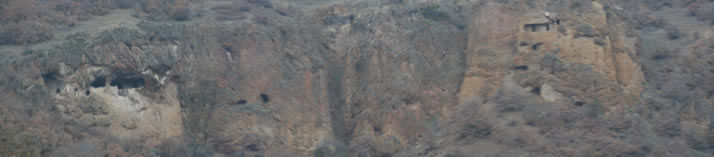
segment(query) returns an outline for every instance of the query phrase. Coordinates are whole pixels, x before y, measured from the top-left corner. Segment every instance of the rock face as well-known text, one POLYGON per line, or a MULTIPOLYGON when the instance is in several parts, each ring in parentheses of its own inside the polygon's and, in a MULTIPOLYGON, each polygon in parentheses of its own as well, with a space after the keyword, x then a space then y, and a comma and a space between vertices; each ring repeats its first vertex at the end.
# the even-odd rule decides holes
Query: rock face
POLYGON ((712 1, 596 1, 582 0, 552 1, 548 0, 514 1, 505 0, 425 1, 416 0, 302 1, 261 0, 213 1, 191 1, 193 14, 179 21, 153 21, 133 15, 132 11, 119 9, 79 24, 73 29, 55 32, 55 39, 21 48, 7 45, 0 47, 0 156, 361 156, 713 156, 714 46, 713 26, 706 7, 714 5, 712 1))

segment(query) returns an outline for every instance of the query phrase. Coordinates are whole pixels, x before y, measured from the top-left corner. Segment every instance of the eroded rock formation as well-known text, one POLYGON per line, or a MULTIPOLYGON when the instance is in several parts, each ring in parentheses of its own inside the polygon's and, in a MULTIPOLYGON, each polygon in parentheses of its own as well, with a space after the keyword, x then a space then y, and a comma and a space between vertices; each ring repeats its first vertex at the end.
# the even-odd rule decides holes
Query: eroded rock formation
POLYGON ((53 34, 55 39, 23 47, 8 45, 0 46, 0 156, 388 156, 711 156, 714 92, 714 40, 711 22, 702 6, 713 6, 711 1, 604 1, 578 0, 488 1, 484 0, 446 1, 397 0, 323 1, 239 0, 235 1, 190 1, 192 12, 176 21, 148 19, 129 9, 118 9, 53 34))

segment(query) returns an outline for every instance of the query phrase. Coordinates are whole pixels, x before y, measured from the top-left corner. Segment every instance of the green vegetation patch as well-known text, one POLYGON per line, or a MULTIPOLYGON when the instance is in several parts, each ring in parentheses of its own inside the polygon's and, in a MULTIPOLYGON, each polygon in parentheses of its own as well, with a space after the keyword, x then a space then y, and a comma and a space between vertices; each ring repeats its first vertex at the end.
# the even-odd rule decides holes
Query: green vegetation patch
POLYGON ((435 20, 435 21, 448 20, 449 18, 449 16, 447 12, 443 11, 440 10, 440 5, 430 5, 421 9, 421 12, 424 17, 428 19, 435 20))
POLYGON ((597 99, 596 99, 591 103, 590 108, 590 110, 588 114, 591 117, 595 118, 603 114, 604 112, 604 108, 602 103, 597 99))
POLYGON ((239 105, 233 108, 234 111, 244 113, 265 113, 270 112, 270 109, 267 108, 262 105, 258 104, 245 104, 243 105, 239 105))

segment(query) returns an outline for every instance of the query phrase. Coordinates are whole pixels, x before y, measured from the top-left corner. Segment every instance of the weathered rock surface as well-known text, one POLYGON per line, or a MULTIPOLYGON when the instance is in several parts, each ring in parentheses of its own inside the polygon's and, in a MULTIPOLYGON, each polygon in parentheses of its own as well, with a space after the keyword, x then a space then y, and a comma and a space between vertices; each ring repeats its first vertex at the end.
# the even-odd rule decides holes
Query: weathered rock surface
POLYGON ((711 1, 600 1, 578 0, 489 1, 483 0, 445 1, 397 0, 323 1, 239 0, 193 2, 197 13, 186 21, 151 21, 130 16, 129 10, 115 10, 102 20, 91 20, 57 36, 64 38, 28 46, 23 52, 12 46, 0 47, 0 156, 376 156, 713 156, 714 46, 713 25, 702 6, 713 6, 711 1))

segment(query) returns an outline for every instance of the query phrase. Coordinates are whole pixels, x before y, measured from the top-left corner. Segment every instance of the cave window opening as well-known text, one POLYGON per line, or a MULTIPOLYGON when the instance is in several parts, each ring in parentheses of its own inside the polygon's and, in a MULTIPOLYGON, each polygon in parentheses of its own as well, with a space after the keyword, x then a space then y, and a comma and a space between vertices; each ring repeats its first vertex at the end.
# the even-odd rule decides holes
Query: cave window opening
POLYGON ((251 144, 244 147, 247 149, 247 150, 255 152, 260 151, 260 148, 256 145, 258 144, 251 144))
POLYGON ((576 106, 581 107, 585 104, 584 103, 580 101, 577 101, 573 104, 576 106))
POLYGON ((517 66, 513 68, 516 70, 528 70, 528 66, 517 66))
POLYGON ((537 51, 543 44, 544 43, 537 43, 533 45, 532 44, 532 49, 533 51, 537 51))
POLYGON ((88 88, 85 92, 85 95, 89 96, 90 94, 90 90, 88 88))
POLYGON ((382 128, 378 126, 374 126, 373 129, 374 132, 380 134, 382 133, 382 128))
POLYGON ((560 19, 556 19, 556 24, 559 25, 560 25, 560 19))
POLYGON ((550 31, 550 24, 548 23, 537 23, 533 24, 525 24, 523 29, 527 31, 530 30, 530 32, 543 32, 550 31))
POLYGON ((414 97, 407 97, 406 99, 405 97, 403 101, 405 105, 412 105, 412 104, 416 103, 417 99, 416 101, 414 97))
POLYGON ((223 47, 225 51, 233 53, 231 52, 233 52, 233 48, 231 46, 225 45, 223 47))
POLYGON ((659 55, 655 55, 653 58, 652 56, 653 60, 659 61, 657 60, 663 60, 671 58, 671 56, 663 54, 657 54, 659 55))
POLYGON ((268 103, 270 100, 269 96, 266 94, 262 93, 261 92, 260 97, 263 103, 268 103))
POLYGON ((42 75, 43 79, 47 82, 48 81, 53 81, 58 80, 58 75, 60 75, 56 72, 50 72, 42 75))
POLYGON ((520 46, 527 46, 529 44, 526 42, 522 42, 521 41, 520 46))
POLYGON ((110 86, 113 86, 119 88, 117 89, 134 88, 140 88, 144 86, 145 84, 145 82, 143 78, 118 78, 111 81, 110 86))
POLYGON ((545 24, 546 28, 546 31, 549 31, 550 29, 550 25, 549 24, 545 24))
POLYGON ((57 88, 55 92, 58 94, 61 92, 60 88, 57 88))
POLYGON ((78 90, 78 88, 74 88, 74 91, 77 92, 78 90))
POLYGON ((102 77, 99 77, 95 79, 90 85, 90 86, 95 88, 104 87, 106 86, 106 78, 102 77))
POLYGON ((119 88, 117 89, 122 89, 124 88, 123 84, 122 84, 118 81, 117 80, 113 80, 110 84, 110 86, 117 87, 119 88))
POLYGON ((536 32, 536 28, 535 25, 525 25, 526 29, 530 28, 531 30, 531 32, 536 32))
POLYGON ((541 87, 534 87, 531 89, 531 93, 538 95, 542 94, 541 93, 541 87))
POLYGON ((237 104, 241 105, 246 104, 247 104, 247 101, 243 99, 242 99, 238 101, 237 100, 237 104))

